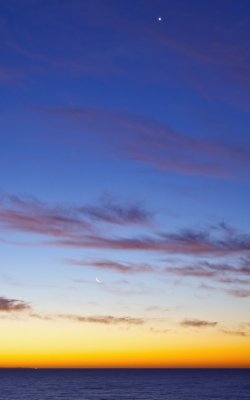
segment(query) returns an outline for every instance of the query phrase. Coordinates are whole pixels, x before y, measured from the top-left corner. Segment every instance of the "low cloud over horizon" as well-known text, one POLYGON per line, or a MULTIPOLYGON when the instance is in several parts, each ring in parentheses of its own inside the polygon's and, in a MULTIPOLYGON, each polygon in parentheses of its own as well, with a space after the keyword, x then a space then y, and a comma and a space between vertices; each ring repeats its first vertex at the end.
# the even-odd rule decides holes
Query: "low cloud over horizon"
MULTIPOLYGON (((15 320, 15 315, 20 321, 20 315, 22 315, 32 319, 37 319, 46 322, 55 322, 61 320, 66 320, 78 323, 109 325, 143 326, 153 334, 165 334, 176 331, 176 325, 169 321, 169 318, 160 318, 162 324, 165 324, 160 328, 156 328, 146 324, 160 319, 149 314, 147 317, 134 317, 125 315, 86 315, 63 313, 55 313, 51 314, 41 313, 34 310, 31 304, 22 300, 12 299, 2 296, 0 296, 0 314, 2 313, 5 320, 8 314, 12 321, 15 320)), ((239 324, 237 328, 220 327, 220 323, 216 321, 209 321, 198 319, 190 319, 186 318, 179 322, 179 327, 184 328, 204 329, 205 328, 218 328, 217 332, 221 333, 227 336, 232 336, 246 338, 250 336, 250 324, 246 323, 239 324)), ((147 311, 153 312, 162 310, 160 307, 153 306, 147 308, 147 311)))
POLYGON ((16 313, 20 312, 29 311, 31 307, 30 307, 29 303, 27 303, 21 300, 7 298, 3 296, 0 296, 0 312, 11 313, 16 313))
POLYGON ((219 323, 217 322, 207 321, 196 319, 186 319, 180 322, 180 324, 181 326, 186 327, 203 328, 210 327, 214 327, 219 323))

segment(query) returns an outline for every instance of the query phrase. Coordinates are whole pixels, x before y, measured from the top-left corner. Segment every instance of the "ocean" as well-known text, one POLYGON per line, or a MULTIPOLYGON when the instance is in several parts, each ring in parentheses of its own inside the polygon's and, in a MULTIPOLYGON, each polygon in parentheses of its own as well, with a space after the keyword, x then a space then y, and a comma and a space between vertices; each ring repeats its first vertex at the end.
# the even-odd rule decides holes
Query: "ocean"
POLYGON ((101 400, 121 400, 125 399, 138 400, 223 400, 250 400, 250 369, 66 369, 62 370, 36 369, 0 369, 0 400, 101 400))

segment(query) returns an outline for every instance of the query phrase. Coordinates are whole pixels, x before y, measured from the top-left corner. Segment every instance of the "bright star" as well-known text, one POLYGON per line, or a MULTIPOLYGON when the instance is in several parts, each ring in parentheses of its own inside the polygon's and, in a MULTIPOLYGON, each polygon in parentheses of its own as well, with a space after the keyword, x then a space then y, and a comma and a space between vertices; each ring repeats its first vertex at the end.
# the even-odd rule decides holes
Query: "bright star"
POLYGON ((158 21, 162 21, 162 17, 158 17, 158 21))

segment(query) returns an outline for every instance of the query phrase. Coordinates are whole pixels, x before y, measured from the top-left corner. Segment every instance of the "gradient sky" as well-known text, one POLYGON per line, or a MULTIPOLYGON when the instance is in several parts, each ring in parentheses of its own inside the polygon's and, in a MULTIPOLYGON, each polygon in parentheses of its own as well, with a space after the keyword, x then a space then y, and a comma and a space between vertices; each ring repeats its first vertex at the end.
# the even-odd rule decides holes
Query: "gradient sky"
POLYGON ((213 0, 208 2, 191 0, 1 0, 0 28, 0 88, 1 92, 0 123, 0 321, 1 327, 0 366, 250 366, 250 229, 249 225, 250 171, 250 54, 249 1, 213 0))

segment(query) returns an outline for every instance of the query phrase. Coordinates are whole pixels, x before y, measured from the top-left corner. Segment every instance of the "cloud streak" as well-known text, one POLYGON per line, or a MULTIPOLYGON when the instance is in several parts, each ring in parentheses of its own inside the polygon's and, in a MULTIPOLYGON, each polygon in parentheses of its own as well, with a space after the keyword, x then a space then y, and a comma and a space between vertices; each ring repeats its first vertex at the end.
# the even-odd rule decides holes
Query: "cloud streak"
POLYGON ((42 314, 35 312, 29 314, 29 318, 40 319, 45 321, 66 320, 82 323, 96 324, 109 325, 117 325, 121 324, 128 325, 143 325, 147 320, 143 318, 138 318, 127 316, 100 315, 88 316, 72 314, 65 314, 61 313, 55 314, 42 314))
MULTIPOLYGON (((58 20, 58 9, 57 2, 46 6, 36 5, 39 9, 38 15, 42 29, 46 26, 45 39, 49 33, 50 41, 43 43, 40 35, 34 34, 31 40, 27 40, 30 27, 22 24, 22 19, 11 29, 5 29, 4 44, 8 51, 32 66, 35 73, 65 73, 73 79, 84 76, 105 77, 121 77, 138 82, 138 78, 148 81, 160 81, 161 85, 169 82, 171 77, 176 83, 180 80, 200 92, 200 87, 205 85, 206 96, 212 92, 225 101, 228 101, 228 91, 226 86, 234 81, 241 86, 249 87, 250 80, 249 59, 249 50, 245 43, 249 40, 248 21, 234 19, 227 23, 227 18, 219 19, 219 13, 211 18, 218 23, 211 23, 210 8, 202 13, 197 9, 187 10, 183 3, 181 9, 168 3, 167 12, 171 16, 167 25, 171 27, 171 22, 183 26, 184 36, 182 30, 176 31, 175 27, 166 30, 146 22, 144 17, 140 18, 141 13, 135 13, 130 9, 129 18, 126 10, 114 4, 103 4, 94 0, 92 5, 74 1, 74 7, 71 3, 63 2, 60 6, 60 16, 58 20), (91 47, 80 39, 86 35, 86 26, 91 47), (180 69, 175 67, 180 57, 186 68, 180 69), (98 36, 98 43, 96 43, 96 31, 101 28, 103 34, 98 36), (220 84, 226 74, 228 78, 228 84, 220 84), (75 22, 72 33, 72 16, 75 22), (197 75, 204 73, 198 82, 197 75), (114 32, 110 41, 110 31, 114 32), (124 45, 120 46, 121 37, 124 45), (61 37, 59 41, 55 33, 61 37), (211 79, 213 90, 211 90, 211 79)), ((32 12, 32 7, 27 7, 26 12, 32 12)), ((236 96, 231 92, 233 102, 236 96)), ((247 106, 249 112, 249 100, 247 106)))
POLYGON ((49 236, 54 237, 73 237, 78 233, 90 230, 90 226, 88 222, 77 216, 73 209, 66 209, 60 206, 50 206, 43 203, 34 198, 28 199, 10 195, 3 195, 0 201, 0 228, 5 231, 9 231, 24 232, 49 236))
POLYGON ((42 202, 35 198, 27 198, 5 194, 0 197, 0 230, 7 231, 23 232, 44 235, 55 238, 79 238, 95 230, 94 224, 106 224, 118 226, 125 226, 146 225, 151 223, 152 214, 141 207, 137 205, 123 205, 110 200, 105 200, 104 204, 97 206, 76 206, 61 204, 52 206, 42 202))
POLYGON ((92 267, 101 270, 110 271, 114 271, 119 273, 130 274, 153 272, 155 271, 153 267, 149 265, 145 264, 135 264, 116 262, 108 260, 87 261, 68 259, 70 260, 66 260, 66 264, 84 267, 92 267))
POLYGON ((227 335, 242 337, 246 337, 249 336, 249 333, 241 330, 236 330, 222 329, 221 332, 227 335))
POLYGON ((250 252, 250 234, 236 233, 229 238, 222 230, 218 235, 213 235, 209 229, 199 230, 187 229, 189 230, 181 230, 176 233, 170 233, 166 232, 160 233, 140 235, 132 237, 112 236, 87 235, 83 238, 56 240, 55 245, 60 246, 64 246, 80 248, 108 249, 130 251, 139 251, 162 252, 167 254, 180 255, 191 255, 197 257, 204 255, 211 256, 223 257, 231 255, 248 255, 250 252))
POLYGON ((105 316, 86 316, 67 314, 57 314, 57 318, 60 318, 82 323, 90 323, 108 325, 115 325, 119 324, 132 325, 143 325, 146 321, 142 318, 136 318, 124 316, 120 317, 113 316, 109 315, 105 316))
POLYGON ((110 197, 106 197, 101 201, 101 206, 97 206, 91 205, 80 207, 79 210, 81 212, 92 220, 105 223, 117 225, 146 225, 151 223, 152 221, 153 214, 145 210, 142 206, 136 205, 131 205, 125 206, 116 202, 110 197))
MULTIPOLYGON (((99 213, 94 212, 94 218, 88 208, 63 204, 51 206, 34 198, 29 199, 10 195, 3 195, 0 199, 0 228, 4 233, 13 232, 19 232, 45 236, 48 240, 39 244, 51 246, 104 250, 142 251, 163 253, 175 255, 191 255, 195 257, 206 256, 220 257, 233 256, 246 257, 250 255, 250 234, 240 232, 235 229, 228 230, 219 224, 215 227, 206 227, 202 229, 181 229, 176 232, 162 232, 150 229, 153 223, 152 214, 143 208, 127 206, 105 206, 101 215, 102 207, 97 208, 99 213), (109 225, 114 228, 131 227, 138 225, 145 230, 143 234, 131 234, 126 236, 117 231, 113 232, 105 228, 109 225)), ((221 273, 234 272, 235 268, 228 264, 222 264, 203 263, 198 266, 187 266, 181 269, 173 267, 166 268, 166 272, 178 275, 212 277, 221 273)), ((249 276, 249 265, 246 261, 235 270, 241 276, 249 276)), ((129 271, 129 265, 109 264, 106 268, 129 271)), ((151 267, 141 265, 139 269, 149 272, 151 267)), ((105 267, 105 262, 96 266, 105 267)))
POLYGON ((239 259, 235 264, 225 263, 214 263, 206 261, 203 261, 193 265, 189 265, 170 267, 168 267, 164 270, 168 273, 182 277, 200 278, 211 279, 215 280, 222 283, 231 283, 235 282, 245 284, 250 283, 250 269, 249 264, 246 264, 246 260, 239 259))
POLYGON ((37 312, 32 310, 30 304, 20 300, 11 299, 1 296, 0 299, 0 313, 14 314, 15 315, 24 312, 28 312, 28 316, 33 319, 37 319, 47 321, 54 321, 60 319, 68 320, 81 323, 99 324, 106 325, 142 325, 146 322, 146 318, 138 318, 127 316, 100 315, 88 316, 72 314, 65 314, 61 313, 55 314, 45 314, 37 312))
POLYGON ((168 172, 186 175, 197 175, 227 179, 238 174, 244 174, 246 168, 250 170, 250 150, 240 145, 231 145, 219 141, 205 141, 193 136, 177 131, 166 124, 157 121, 125 114, 121 114, 103 110, 84 108, 48 108, 40 111, 49 117, 63 118, 77 121, 84 129, 84 124, 97 133, 101 142, 106 143, 108 142, 122 153, 125 158, 132 160, 139 164, 144 164, 163 172, 168 172))
POLYGON ((187 327, 199 328, 214 327, 218 324, 218 322, 214 322, 202 320, 196 319, 184 319, 184 320, 180 322, 180 324, 181 326, 186 328, 187 327))
POLYGON ((248 290, 237 288, 239 289, 229 289, 225 290, 226 293, 235 297, 243 299, 248 298, 250 297, 250 290, 248 290))

